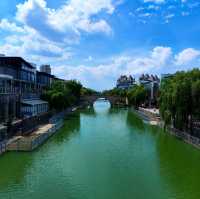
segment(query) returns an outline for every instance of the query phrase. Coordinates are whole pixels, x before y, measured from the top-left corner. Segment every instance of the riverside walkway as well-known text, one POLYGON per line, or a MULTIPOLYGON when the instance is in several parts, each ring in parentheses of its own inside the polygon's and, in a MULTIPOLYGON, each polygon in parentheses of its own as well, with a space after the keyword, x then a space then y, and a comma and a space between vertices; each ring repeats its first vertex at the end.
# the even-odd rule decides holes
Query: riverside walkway
POLYGON ((63 121, 60 121, 55 124, 47 124, 40 127, 38 129, 28 136, 16 136, 14 137, 10 140, 9 141, 7 145, 7 151, 31 151, 35 149, 41 145, 50 137, 54 134, 55 134, 58 129, 62 127, 63 123, 63 121))

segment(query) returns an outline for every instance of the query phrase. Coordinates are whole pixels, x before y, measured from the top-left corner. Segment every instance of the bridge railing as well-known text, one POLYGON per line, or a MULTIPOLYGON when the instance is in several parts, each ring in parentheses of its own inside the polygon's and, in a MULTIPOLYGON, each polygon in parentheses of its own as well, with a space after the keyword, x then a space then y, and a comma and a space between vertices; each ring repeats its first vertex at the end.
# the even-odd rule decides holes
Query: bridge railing
POLYGON ((97 99, 101 98, 105 98, 105 100, 108 100, 111 104, 112 105, 124 105, 128 104, 126 102, 126 98, 115 96, 109 96, 105 95, 107 96, 101 95, 92 95, 90 96, 85 96, 81 97, 80 101, 85 102, 91 104, 93 104, 97 99))

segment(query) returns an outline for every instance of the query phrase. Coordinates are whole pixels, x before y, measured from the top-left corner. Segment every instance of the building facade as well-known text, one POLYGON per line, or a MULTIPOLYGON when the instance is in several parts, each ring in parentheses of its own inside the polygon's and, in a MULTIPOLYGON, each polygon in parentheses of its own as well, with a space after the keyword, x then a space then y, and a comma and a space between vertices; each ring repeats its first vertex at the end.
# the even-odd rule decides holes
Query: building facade
POLYGON ((40 68, 40 72, 45 72, 43 73, 51 74, 51 69, 50 65, 41 65, 40 68))
POLYGON ((21 98, 27 94, 28 93, 34 93, 35 91, 36 72, 36 68, 34 67, 23 59, 19 57, 11 57, 1 56, 0 59, 0 98, 1 108, 0 106, 1 117, 0 122, 6 123, 14 119, 16 119, 21 118, 22 114, 21 113, 21 98))
POLYGON ((48 73, 37 71, 36 79, 37 83, 38 89, 40 88, 44 89, 42 88, 47 88, 51 86, 52 82, 53 82, 54 76, 48 73))
POLYGON ((45 101, 38 99, 32 100, 33 99, 29 100, 22 100, 22 102, 21 102, 23 106, 22 105, 22 110, 24 117, 30 117, 37 116, 46 112, 48 112, 48 103, 45 101))
POLYGON ((156 103, 157 98, 159 89, 160 81, 160 80, 157 75, 142 74, 139 79, 140 86, 141 85, 145 86, 144 87, 148 92, 148 97, 149 105, 152 105, 156 103))
POLYGON ((34 64, 31 64, 20 57, 14 57, 0 56, 0 124, 3 123, 5 124, 12 120, 19 119, 30 116, 34 116, 38 114, 44 113, 48 111, 48 103, 40 100, 40 96, 45 89, 51 86, 54 76, 49 74, 50 70, 49 64, 47 68, 47 73, 43 72, 36 71, 36 68, 34 64))
POLYGON ((117 81, 116 87, 119 89, 129 89, 135 85, 136 83, 134 78, 130 75, 130 76, 123 75, 121 76, 120 77, 117 81))

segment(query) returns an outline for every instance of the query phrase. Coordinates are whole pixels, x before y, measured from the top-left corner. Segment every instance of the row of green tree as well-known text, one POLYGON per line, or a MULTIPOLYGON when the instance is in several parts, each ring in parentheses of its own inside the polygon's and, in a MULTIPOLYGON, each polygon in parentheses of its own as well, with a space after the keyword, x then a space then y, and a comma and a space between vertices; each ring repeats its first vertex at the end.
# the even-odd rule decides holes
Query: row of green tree
POLYGON ((78 82, 74 80, 68 81, 61 81, 57 80, 53 82, 51 88, 50 88, 45 92, 44 93, 42 97, 44 100, 48 101, 50 108, 50 109, 61 110, 62 110, 78 102, 79 99, 81 94, 82 85, 78 82))
POLYGON ((127 91, 123 89, 115 88, 112 89, 103 91, 102 94, 104 96, 113 96, 122 97, 126 97, 127 95, 127 91))
MULTIPOLYGON (((193 131, 193 120, 200 120, 200 69, 195 69, 187 72, 178 72, 171 77, 162 81, 158 97, 160 113, 166 125, 172 124, 175 128, 182 130, 187 130, 193 131)), ((74 80, 69 81, 57 81, 53 82, 51 88, 44 93, 43 98, 48 101, 51 109, 61 110, 66 108, 79 102, 81 96, 89 95, 98 94, 97 92, 91 89, 85 88, 81 85, 81 83, 74 80)), ((124 90, 115 88, 111 90, 103 91, 103 96, 110 95, 114 96, 127 97, 130 105, 136 108, 148 102, 149 94, 147 90, 141 85, 137 85, 132 88, 128 90, 124 90)))
POLYGON ((172 124, 175 128, 189 132, 193 133, 193 120, 200 120, 200 69, 193 69, 192 71, 184 72, 177 72, 173 77, 169 78, 164 81, 162 81, 160 90, 159 105, 160 113, 166 125, 172 124))
POLYGON ((141 105, 148 101, 148 91, 143 87, 145 86, 139 85, 135 85, 135 86, 127 90, 123 89, 116 88, 109 90, 107 90, 103 92, 103 96, 107 96, 105 95, 112 96, 116 96, 124 98, 128 98, 129 104, 130 106, 134 106, 136 109, 141 105))
POLYGON ((97 91, 83 87, 81 83, 75 80, 65 81, 59 80, 57 80, 53 82, 50 88, 43 93, 42 98, 43 99, 49 102, 50 109, 54 109, 58 111, 66 109, 66 108, 79 103, 80 97, 86 95, 91 95, 97 91))
POLYGON ((141 85, 137 85, 132 88, 133 89, 128 90, 127 94, 128 100, 130 105, 134 106, 136 109, 140 106, 143 105, 148 102, 149 94, 148 95, 148 90, 144 88, 145 87, 141 85))

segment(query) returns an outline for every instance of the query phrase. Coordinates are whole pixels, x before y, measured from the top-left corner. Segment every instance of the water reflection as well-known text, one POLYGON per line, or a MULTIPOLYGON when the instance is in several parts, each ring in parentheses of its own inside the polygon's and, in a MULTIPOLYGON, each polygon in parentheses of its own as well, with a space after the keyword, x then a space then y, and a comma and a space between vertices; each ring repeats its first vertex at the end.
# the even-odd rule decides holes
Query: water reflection
POLYGON ((177 139, 169 135, 163 133, 158 135, 158 138, 156 144, 160 167, 160 174, 162 178, 168 186, 171 189, 178 195, 182 195, 182 198, 186 198, 195 199, 200 198, 199 182, 200 176, 200 172, 199 168, 200 162, 200 155, 199 151, 195 149, 191 146, 182 142, 183 141, 177 141, 177 139))
POLYGON ((105 100, 98 100, 94 103, 93 108, 94 106, 94 111, 99 114, 105 114, 109 113, 109 109, 111 108, 111 105, 109 101, 105 100))
POLYGON ((77 112, 71 115, 67 118, 66 117, 65 122, 63 128, 58 131, 57 136, 55 136, 54 142, 58 142, 58 143, 62 142, 66 140, 70 140, 71 137, 74 136, 80 132, 80 128, 81 124, 80 120, 81 116, 82 112, 81 114, 78 110, 77 112))
POLYGON ((145 124, 143 122, 132 110, 128 110, 127 114, 127 118, 126 121, 128 126, 135 129, 140 130, 138 131, 143 132, 145 128, 144 127, 145 124))
POLYGON ((8 153, 0 157, 0 192, 8 187, 12 187, 12 186, 20 184, 24 179, 24 177, 28 171, 32 164, 33 158, 33 156, 29 155, 28 155, 25 153, 19 153, 15 152, 17 153, 8 153))
POLYGON ((83 110, 82 110, 81 114, 87 116, 96 117, 96 113, 94 107, 92 106, 93 107, 89 107, 83 110))
POLYGON ((113 107, 110 107, 109 112, 108 110, 109 116, 113 116, 116 115, 120 113, 120 111, 124 110, 122 109, 120 109, 120 110, 113 107))
POLYGON ((68 117, 63 128, 45 144, 36 151, 32 153, 10 153, 0 158, 0 198, 5 199, 13 198, 18 199, 52 199, 56 198, 63 199, 67 198, 82 199, 100 199, 104 198, 115 199, 133 198, 140 199, 167 199, 171 198, 182 199, 195 199, 200 198, 199 184, 200 174, 199 166, 200 164, 200 153, 191 147, 180 142, 168 135, 163 133, 160 129, 146 124, 129 109, 123 109, 111 108, 109 102, 97 101, 92 108, 76 112, 68 117))

